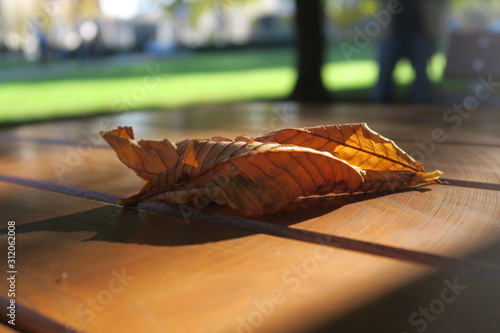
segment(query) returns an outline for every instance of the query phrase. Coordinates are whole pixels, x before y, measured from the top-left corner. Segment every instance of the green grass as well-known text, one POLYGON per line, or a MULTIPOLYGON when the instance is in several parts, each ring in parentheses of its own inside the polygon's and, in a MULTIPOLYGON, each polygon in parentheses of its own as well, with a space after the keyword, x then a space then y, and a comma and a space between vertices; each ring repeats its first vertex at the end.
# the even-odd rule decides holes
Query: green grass
POLYGON ((292 87, 294 73, 292 69, 283 67, 266 70, 260 69, 241 71, 213 73, 193 73, 157 76, 158 83, 144 85, 142 77, 103 79, 75 80, 57 80, 33 83, 25 82, 18 82, 5 85, 0 89, 0 121, 15 121, 67 115, 79 115, 105 111, 128 111, 134 109, 166 108, 187 105, 261 98, 273 98, 277 96, 284 96, 292 87))
MULTIPOLYGON (((81 63, 76 61, 69 61, 59 65, 51 65, 44 69, 32 66, 9 81, 0 82, 0 122, 12 122, 75 115, 85 115, 100 112, 111 112, 144 109, 168 108, 188 105, 267 98, 281 98, 286 96, 292 88, 295 79, 293 50, 285 49, 210 52, 198 54, 181 55, 171 58, 153 59, 122 63, 114 62, 81 63), (155 69, 161 73, 152 75, 155 69)), ((376 80, 377 65, 374 60, 370 60, 374 49, 367 49, 364 54, 350 62, 345 61, 337 48, 332 48, 323 74, 326 87, 335 92, 370 88, 376 80)), ((403 84, 410 82, 413 75, 410 64, 403 62, 398 67, 395 73, 396 80, 403 84)), ((439 80, 444 64, 443 56, 436 56, 433 60, 430 73, 433 80, 439 80)))

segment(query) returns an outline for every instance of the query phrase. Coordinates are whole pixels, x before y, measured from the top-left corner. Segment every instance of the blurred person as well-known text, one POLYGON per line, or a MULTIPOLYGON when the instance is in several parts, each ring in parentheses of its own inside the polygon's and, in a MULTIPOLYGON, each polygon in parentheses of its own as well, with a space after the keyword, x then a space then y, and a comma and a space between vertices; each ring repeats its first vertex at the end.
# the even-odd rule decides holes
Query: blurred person
POLYGON ((436 43, 444 21, 447 0, 381 0, 382 8, 392 8, 392 13, 385 28, 382 33, 379 42, 378 60, 379 66, 378 78, 373 93, 373 102, 378 103, 389 103, 393 102, 394 83, 392 74, 397 63, 402 58, 408 58, 414 70, 415 74, 411 89, 410 98, 410 104, 424 104, 429 102, 431 84, 427 72, 427 65, 436 48, 436 43))
POLYGON ((80 36, 81 42, 78 52, 79 57, 86 59, 95 58, 101 56, 101 47, 102 41, 101 32, 101 28, 99 24, 90 20, 88 20, 83 22, 78 26, 77 30, 80 36))
POLYGON ((40 53, 39 61, 43 63, 44 63, 48 62, 51 58, 52 50, 48 40, 44 33, 41 29, 37 28, 36 31, 36 37, 38 42, 40 53))

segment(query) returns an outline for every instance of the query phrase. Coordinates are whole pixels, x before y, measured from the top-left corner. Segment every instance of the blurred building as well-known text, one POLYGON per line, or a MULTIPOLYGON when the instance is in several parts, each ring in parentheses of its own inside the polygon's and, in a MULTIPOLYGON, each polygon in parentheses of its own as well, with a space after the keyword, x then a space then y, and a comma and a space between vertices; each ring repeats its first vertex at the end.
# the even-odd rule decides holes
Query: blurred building
POLYGON ((97 37, 97 27, 94 21, 100 18, 100 9, 98 0, 22 0, 18 1, 0 0, 0 44, 9 51, 23 54, 29 59, 34 59, 43 56, 54 50, 63 51, 74 51, 86 42, 90 42, 97 37))
MULTIPOLYGON (((249 43, 277 43, 290 41, 293 36, 291 19, 294 11, 293 0, 255 0, 240 4, 234 1, 214 1, 208 9, 200 13, 196 12, 192 4, 180 1, 174 6, 166 6, 157 1, 133 0, 138 4, 136 12, 126 18, 115 15, 107 9, 103 13, 102 6, 105 0, 0 0, 0 48, 32 59, 58 57, 73 55, 86 57, 109 53, 128 51, 144 51, 154 53, 172 53, 179 49, 206 46, 222 47, 228 45, 239 45, 249 43)), ((121 5, 116 0, 113 5, 121 5)))

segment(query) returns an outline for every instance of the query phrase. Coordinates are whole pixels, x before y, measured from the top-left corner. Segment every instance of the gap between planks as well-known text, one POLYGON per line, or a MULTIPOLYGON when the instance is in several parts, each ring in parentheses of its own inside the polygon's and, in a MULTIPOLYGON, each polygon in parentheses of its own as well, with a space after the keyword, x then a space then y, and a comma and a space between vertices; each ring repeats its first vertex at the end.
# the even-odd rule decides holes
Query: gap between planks
MULTIPOLYGON (((477 262, 412 250, 404 249, 386 245, 343 237, 280 225, 243 218, 205 213, 198 211, 193 208, 190 212, 190 219, 194 221, 268 235, 342 249, 415 263, 453 272, 493 278, 500 278, 500 265, 477 262)), ((0 181, 37 189, 95 201, 112 205, 116 205, 117 200, 124 198, 116 195, 55 184, 0 174, 0 181)), ((183 219, 184 215, 180 209, 174 206, 152 203, 146 203, 128 209, 136 209, 148 212, 163 214, 183 219)))

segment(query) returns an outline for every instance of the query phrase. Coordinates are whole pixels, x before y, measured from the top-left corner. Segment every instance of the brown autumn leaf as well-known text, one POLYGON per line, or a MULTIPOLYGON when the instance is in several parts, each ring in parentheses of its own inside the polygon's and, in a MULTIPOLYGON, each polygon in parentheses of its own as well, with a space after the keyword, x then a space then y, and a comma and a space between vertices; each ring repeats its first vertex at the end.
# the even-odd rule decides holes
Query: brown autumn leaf
POLYGON ((170 141, 166 139, 162 141, 143 140, 135 141, 132 127, 118 127, 117 129, 106 132, 99 133, 103 138, 116 152, 120 161, 130 168, 140 177, 144 180, 148 181, 177 160, 179 156, 183 154, 186 150, 189 140, 185 140, 179 143, 170 141))
POLYGON ((186 152, 167 168, 152 178, 138 194, 127 199, 123 203, 127 205, 134 205, 140 202, 153 201, 175 204, 189 203, 197 199, 204 198, 222 205, 228 205, 248 215, 271 213, 299 197, 320 194, 319 189, 325 193, 339 193, 350 192, 358 188, 362 181, 361 171, 327 153, 301 147, 286 146, 270 143, 255 143, 203 140, 192 140, 189 144, 186 152), (316 166, 322 166, 322 171, 316 166))
POLYGON ((364 170, 364 181, 358 192, 370 192, 401 189, 435 180, 443 174, 437 170, 431 173, 426 173, 421 163, 415 160, 398 147, 395 143, 370 129, 365 122, 349 124, 284 129, 251 139, 261 142, 275 142, 281 144, 288 144, 306 147, 321 151, 330 152, 332 155, 364 170))
POLYGON ((123 201, 124 205, 135 205, 141 202, 154 201, 170 204, 182 204, 204 199, 237 209, 247 215, 272 213, 299 197, 332 193, 350 193, 403 188, 438 178, 440 173, 426 174, 421 164, 407 155, 391 141, 370 130, 365 124, 348 124, 297 129, 285 129, 256 138, 241 136, 233 140, 223 137, 215 137, 210 140, 186 140, 179 142, 143 140, 136 142, 131 127, 123 127, 100 134, 113 148, 121 161, 147 182, 139 193, 123 201))

